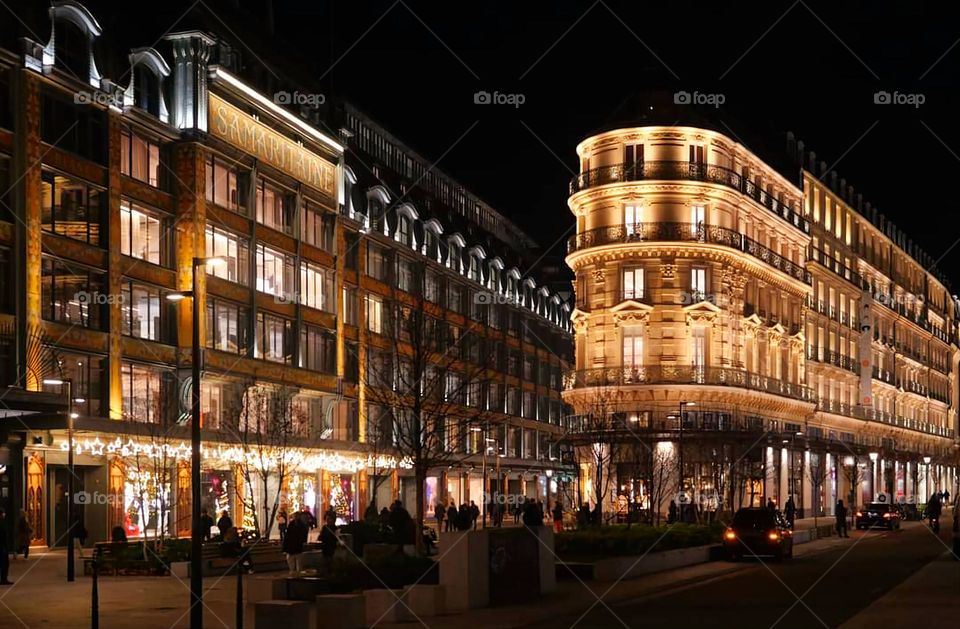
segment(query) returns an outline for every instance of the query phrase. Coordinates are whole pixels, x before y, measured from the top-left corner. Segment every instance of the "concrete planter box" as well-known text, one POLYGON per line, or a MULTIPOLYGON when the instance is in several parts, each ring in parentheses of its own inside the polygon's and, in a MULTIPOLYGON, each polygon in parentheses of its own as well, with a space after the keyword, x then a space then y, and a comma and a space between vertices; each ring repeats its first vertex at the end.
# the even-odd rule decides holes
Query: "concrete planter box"
POLYGON ((324 578, 310 577, 301 576, 301 577, 287 579, 286 587, 287 589, 287 598, 291 600, 296 600, 314 602, 319 595, 331 594, 331 585, 329 580, 324 578))
POLYGON ((305 551, 300 556, 300 565, 303 570, 316 570, 326 565, 325 559, 321 551, 305 551))
POLYGON ((444 586, 438 585, 424 585, 419 584, 407 586, 404 591, 403 598, 410 611, 417 616, 421 617, 428 616, 436 616, 444 614, 446 609, 446 598, 444 586))
POLYGON ((361 594, 350 594, 348 595, 322 595, 316 597, 316 629, 363 629, 367 626, 365 606, 365 597, 361 594))
POLYGON ((275 600, 282 600, 287 598, 287 579, 284 577, 266 576, 255 575, 257 576, 246 576, 246 599, 248 604, 254 604, 262 601, 275 600))
POLYGON ((374 562, 398 554, 398 546, 394 544, 370 543, 363 546, 363 560, 366 562, 374 562))
POLYGON ((170 562, 170 575, 177 578, 183 579, 189 577, 189 571, 190 561, 182 561, 178 562, 170 562))
POLYGON ((618 557, 599 560, 594 565, 594 577, 599 580, 614 581, 623 578, 634 578, 653 573, 707 562, 711 560, 714 546, 698 546, 694 547, 657 552, 651 552, 646 555, 618 557))
POLYGON ((315 619, 316 611, 314 603, 299 601, 273 600, 267 600, 254 603, 254 628, 259 629, 275 629, 279 627, 311 627, 315 625, 315 619))
POLYGON ((488 605, 490 600, 489 587, 489 537, 485 530, 464 532, 460 531, 444 533, 439 540, 440 574, 439 582, 446 590, 446 608, 453 611, 484 607, 488 605))
POLYGON ((414 619, 402 600, 403 590, 372 589, 363 591, 365 602, 365 613, 367 625, 373 625, 382 623, 405 622, 414 619))

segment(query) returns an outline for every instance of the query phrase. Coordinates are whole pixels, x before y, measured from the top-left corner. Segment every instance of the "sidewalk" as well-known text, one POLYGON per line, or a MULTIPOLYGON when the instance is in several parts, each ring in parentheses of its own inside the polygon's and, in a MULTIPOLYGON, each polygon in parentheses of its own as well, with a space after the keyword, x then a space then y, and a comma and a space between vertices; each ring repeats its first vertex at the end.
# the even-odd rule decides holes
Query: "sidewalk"
POLYGON ((940 557, 928 564, 908 579, 877 600, 870 606, 842 625, 840 629, 871 629, 882 626, 910 626, 915 624, 948 626, 960 619, 960 563, 949 551, 945 551, 940 557))
MULTIPOLYGON (((584 612, 594 603, 599 606, 625 600, 635 601, 688 586, 698 585, 723 578, 756 565, 755 563, 732 563, 724 561, 715 561, 648 575, 618 582, 582 581, 577 579, 557 581, 557 591, 539 598, 532 604, 476 609, 422 619, 433 629, 462 629, 466 625, 483 627, 487 629, 510 629, 543 622, 545 609, 549 609, 552 616, 560 617, 584 612), (596 602, 599 596, 604 603, 596 602)), ((823 552, 854 543, 864 532, 851 532, 851 537, 846 539, 831 537, 797 545, 794 552, 796 557, 823 552)), ((423 626, 418 619, 410 623, 378 623, 378 629, 406 629, 423 626)), ((819 518, 819 524, 823 523, 824 518, 819 518)), ((814 521, 810 517, 810 529, 814 521)))

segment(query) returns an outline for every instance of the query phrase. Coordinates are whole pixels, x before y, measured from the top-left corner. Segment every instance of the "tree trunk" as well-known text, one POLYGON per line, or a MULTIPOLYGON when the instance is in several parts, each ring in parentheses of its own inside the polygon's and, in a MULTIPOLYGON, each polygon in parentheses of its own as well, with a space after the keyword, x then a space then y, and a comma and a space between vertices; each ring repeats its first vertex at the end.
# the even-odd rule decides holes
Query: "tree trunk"
POLYGON ((424 495, 427 470, 421 466, 417 465, 415 471, 416 493, 416 500, 414 521, 415 545, 417 556, 426 556, 426 550, 424 546, 423 537, 424 509, 424 495))

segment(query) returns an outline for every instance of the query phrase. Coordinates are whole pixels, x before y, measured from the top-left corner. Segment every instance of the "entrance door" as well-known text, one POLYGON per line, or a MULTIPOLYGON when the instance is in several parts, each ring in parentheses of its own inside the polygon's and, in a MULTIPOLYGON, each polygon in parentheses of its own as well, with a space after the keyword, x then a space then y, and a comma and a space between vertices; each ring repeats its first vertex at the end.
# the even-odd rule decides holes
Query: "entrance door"
MULTIPOLYGON (((48 526, 50 532, 48 543, 50 547, 66 547, 68 540, 67 532, 70 525, 67 520, 68 498, 67 492, 69 484, 70 470, 66 465, 48 465, 48 483, 49 509, 50 517, 48 526)), ((75 467, 76 475, 74 479, 74 495, 85 496, 82 467, 75 467)), ((81 523, 85 522, 85 509, 82 499, 80 503, 74 501, 73 509, 75 520, 81 523)))

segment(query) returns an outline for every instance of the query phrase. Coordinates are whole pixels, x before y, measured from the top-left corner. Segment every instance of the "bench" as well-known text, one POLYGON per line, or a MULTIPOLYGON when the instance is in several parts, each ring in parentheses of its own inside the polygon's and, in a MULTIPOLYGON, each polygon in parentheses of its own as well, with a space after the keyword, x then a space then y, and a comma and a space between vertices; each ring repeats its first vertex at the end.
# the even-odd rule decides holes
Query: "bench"
POLYGON ((81 557, 84 575, 91 575, 93 571, 93 562, 97 562, 100 574, 139 574, 150 573, 151 567, 156 563, 143 558, 143 542, 98 542, 89 556, 81 550, 81 557))

